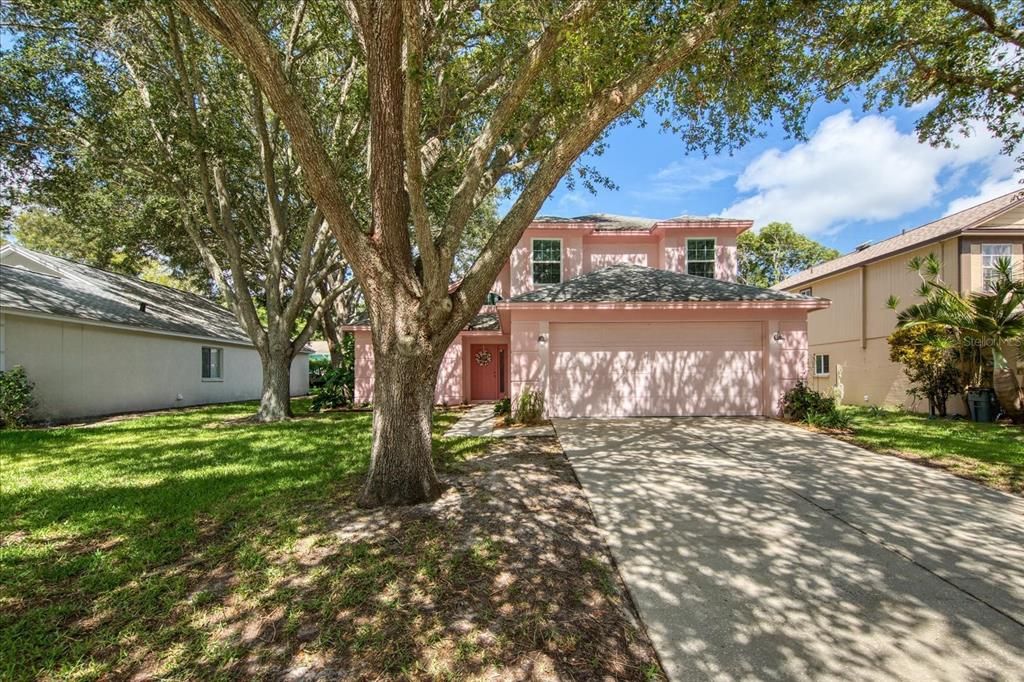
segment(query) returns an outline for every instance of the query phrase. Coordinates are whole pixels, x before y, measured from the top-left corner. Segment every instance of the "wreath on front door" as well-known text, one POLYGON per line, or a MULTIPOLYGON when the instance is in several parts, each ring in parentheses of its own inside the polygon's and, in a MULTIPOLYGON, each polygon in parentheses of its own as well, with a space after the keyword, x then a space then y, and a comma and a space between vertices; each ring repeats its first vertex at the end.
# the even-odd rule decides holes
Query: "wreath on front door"
POLYGON ((487 350, 480 350, 475 355, 475 360, 479 366, 485 366, 489 364, 492 360, 492 354, 487 350))

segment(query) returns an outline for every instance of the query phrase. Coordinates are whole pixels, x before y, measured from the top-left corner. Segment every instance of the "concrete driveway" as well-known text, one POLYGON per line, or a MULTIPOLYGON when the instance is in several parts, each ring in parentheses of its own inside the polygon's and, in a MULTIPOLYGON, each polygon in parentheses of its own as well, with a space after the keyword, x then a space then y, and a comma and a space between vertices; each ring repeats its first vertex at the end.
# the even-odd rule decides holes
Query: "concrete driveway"
POLYGON ((718 418, 554 421, 559 439, 581 482, 668 674, 673 680, 718 679, 1024 680, 1024 500, 956 477, 769 420, 718 418))

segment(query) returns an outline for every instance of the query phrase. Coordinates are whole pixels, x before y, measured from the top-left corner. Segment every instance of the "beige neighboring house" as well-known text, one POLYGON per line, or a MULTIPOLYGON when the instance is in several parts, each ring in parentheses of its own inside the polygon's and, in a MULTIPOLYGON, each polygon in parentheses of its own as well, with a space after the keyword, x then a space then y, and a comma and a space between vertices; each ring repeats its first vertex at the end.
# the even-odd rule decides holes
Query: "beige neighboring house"
MULTIPOLYGON (((823 392, 841 385, 842 401, 848 404, 897 405, 926 412, 926 403, 916 404, 906 395, 908 383, 900 366, 890 361, 887 338, 896 326, 896 312, 886 306, 891 294, 900 298, 902 308, 921 299, 915 293, 922 280, 907 267, 913 257, 934 254, 942 264, 941 279, 964 293, 983 291, 986 278, 993 275, 992 265, 999 257, 1010 257, 1018 272, 1024 264, 1024 191, 1015 191, 892 237, 796 274, 774 288, 832 300, 831 307, 813 312, 808 317, 809 362, 808 379, 810 386, 823 392)), ((949 410, 963 412, 962 400, 951 400, 949 410)))
MULTIPOLYGON (((260 398, 262 383, 261 363, 258 354, 230 311, 202 296, 79 264, 9 243, 0 248, 0 371, 21 365, 35 385, 37 403, 34 418, 60 421, 83 417, 260 398)), ((308 393, 308 351, 294 358, 291 375, 291 395, 308 393)))

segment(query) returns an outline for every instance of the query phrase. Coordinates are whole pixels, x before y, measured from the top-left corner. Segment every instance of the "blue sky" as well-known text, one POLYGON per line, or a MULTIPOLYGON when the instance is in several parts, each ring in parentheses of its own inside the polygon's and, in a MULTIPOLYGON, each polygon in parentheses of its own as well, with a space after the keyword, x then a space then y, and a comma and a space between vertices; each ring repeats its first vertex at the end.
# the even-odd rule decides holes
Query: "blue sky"
POLYGON ((781 128, 767 130, 767 136, 732 154, 704 158, 699 154, 687 154, 679 139, 662 131, 653 115, 647 127, 621 127, 611 132, 605 155, 587 159, 618 185, 618 190, 599 189, 596 195, 579 186, 571 192, 562 184, 547 201, 540 213, 567 216, 596 212, 663 217, 687 214, 753 218, 757 227, 773 220, 791 222, 796 229, 844 252, 865 241, 883 238, 1017 188, 1013 161, 999 154, 1000 146, 982 127, 952 150, 918 143, 913 124, 924 110, 895 109, 883 112, 864 112, 860 102, 821 103, 812 110, 807 129, 809 139, 805 143, 785 138, 781 128))

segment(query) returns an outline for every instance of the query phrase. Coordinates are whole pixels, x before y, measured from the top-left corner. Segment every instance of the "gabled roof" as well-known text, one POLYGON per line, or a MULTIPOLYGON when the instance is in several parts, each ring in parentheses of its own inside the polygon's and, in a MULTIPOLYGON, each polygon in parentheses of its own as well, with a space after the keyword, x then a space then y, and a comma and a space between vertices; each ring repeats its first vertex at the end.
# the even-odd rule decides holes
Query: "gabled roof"
POLYGON ((900 234, 793 275, 775 286, 776 289, 788 289, 874 261, 953 236, 982 224, 1015 207, 1024 205, 1024 191, 1018 190, 996 198, 907 231, 900 234))
POLYGON ((188 292, 91 267, 8 243, 0 252, 7 256, 14 254, 40 265, 32 270, 20 266, 0 265, 0 307, 30 313, 76 318, 85 321, 134 327, 141 331, 176 334, 221 340, 250 345, 250 341, 231 312, 210 299, 188 292))
POLYGON ((664 270, 628 264, 619 264, 582 275, 559 284, 547 286, 512 298, 502 304, 513 306, 520 303, 665 303, 688 302, 812 302, 818 300, 805 296, 664 270))

